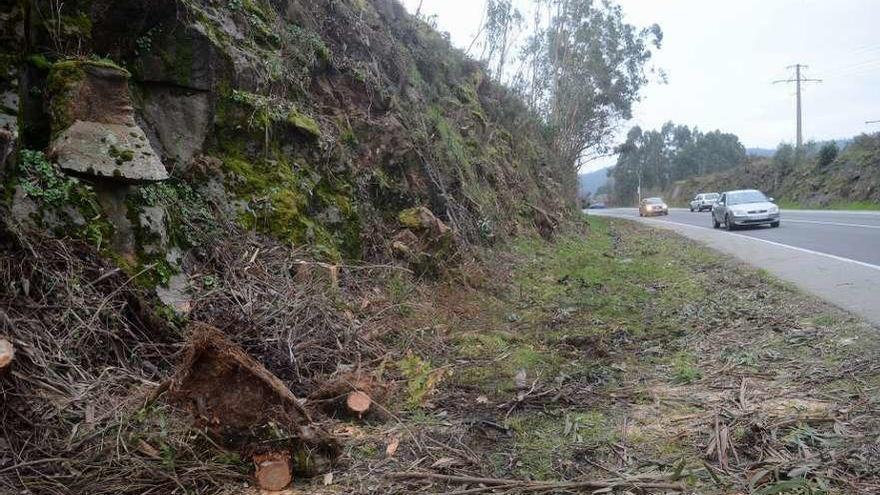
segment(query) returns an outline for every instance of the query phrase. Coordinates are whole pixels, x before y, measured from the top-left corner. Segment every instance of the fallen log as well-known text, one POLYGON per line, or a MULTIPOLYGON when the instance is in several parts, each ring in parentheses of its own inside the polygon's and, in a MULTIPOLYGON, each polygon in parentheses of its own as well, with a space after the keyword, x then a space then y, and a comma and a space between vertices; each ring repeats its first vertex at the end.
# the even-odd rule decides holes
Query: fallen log
POLYGON ((562 481, 554 482, 519 480, 449 475, 420 472, 392 472, 385 475, 391 478, 398 479, 422 479, 463 484, 479 484, 497 486, 514 487, 523 492, 554 490, 592 490, 619 487, 629 487, 642 490, 663 490, 686 491, 685 484, 657 481, 617 479, 610 480, 562 481))

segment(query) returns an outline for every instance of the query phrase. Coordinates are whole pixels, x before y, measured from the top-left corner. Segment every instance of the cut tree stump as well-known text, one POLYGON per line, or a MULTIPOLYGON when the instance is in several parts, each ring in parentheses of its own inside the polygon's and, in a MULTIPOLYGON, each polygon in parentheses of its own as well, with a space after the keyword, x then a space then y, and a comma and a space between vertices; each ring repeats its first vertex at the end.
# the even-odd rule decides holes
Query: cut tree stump
POLYGON ((359 416, 363 415, 370 407, 372 403, 370 396, 361 391, 354 391, 349 393, 346 402, 347 407, 352 414, 359 416))
POLYGON ((290 461, 290 456, 286 453, 274 452, 269 453, 254 455, 253 460, 256 467, 255 476, 257 484, 261 489, 271 491, 280 491, 287 487, 292 481, 292 469, 290 461))
POLYGON ((361 419, 368 415, 381 418, 381 407, 377 408, 373 404, 380 405, 387 391, 386 387, 371 376, 360 372, 352 372, 339 375, 325 381, 320 388, 309 396, 309 400, 318 405, 328 414, 336 416, 351 417, 361 419))
POLYGON ((6 338, 0 337, 0 370, 6 369, 11 363, 14 357, 14 347, 12 343, 6 338))

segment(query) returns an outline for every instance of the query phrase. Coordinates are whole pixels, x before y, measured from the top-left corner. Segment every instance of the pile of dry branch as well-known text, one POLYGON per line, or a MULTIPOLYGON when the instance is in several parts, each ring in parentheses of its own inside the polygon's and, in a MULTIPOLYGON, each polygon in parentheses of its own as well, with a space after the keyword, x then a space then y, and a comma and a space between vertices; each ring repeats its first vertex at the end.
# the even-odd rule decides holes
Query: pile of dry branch
MULTIPOLYGON (((131 277, 106 262, 89 246, 70 240, 57 240, 19 232, 3 222, 0 229, 0 333, 14 347, 14 360, 0 379, 0 420, 4 441, 0 458, 0 492, 28 490, 34 493, 71 494, 206 492, 252 479, 256 457, 258 475, 273 456, 298 458, 297 445, 332 461, 338 448, 320 426, 324 411, 305 411, 297 401, 385 354, 382 348, 359 337, 360 323, 337 307, 346 289, 319 277, 304 281, 297 252, 245 233, 227 236, 213 245, 200 247, 187 267, 196 301, 189 319, 215 325, 220 331, 184 325, 179 318, 158 316, 153 309, 162 306, 131 277), (215 394, 233 379, 266 385, 260 403, 215 394), (282 448, 270 442, 257 449, 254 445, 281 430, 290 435, 282 448), (246 407, 261 411, 254 418, 235 415, 246 407), (245 374, 223 375, 231 362, 245 374), (217 407, 217 398, 233 400, 225 409, 217 407), (286 417, 290 428, 267 431, 283 424, 286 417), (203 379, 213 373, 220 383, 203 379)), ((304 472, 322 469, 312 457, 304 472)), ((353 407, 365 408, 361 396, 355 396, 353 407)), ((351 270, 369 277, 368 268, 351 270)))

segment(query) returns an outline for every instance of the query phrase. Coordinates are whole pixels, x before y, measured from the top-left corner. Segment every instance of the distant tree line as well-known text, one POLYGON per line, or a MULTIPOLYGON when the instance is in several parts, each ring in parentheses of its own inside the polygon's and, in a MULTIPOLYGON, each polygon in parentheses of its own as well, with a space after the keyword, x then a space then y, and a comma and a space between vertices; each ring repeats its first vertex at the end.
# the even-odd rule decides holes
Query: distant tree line
POLYGON ((639 185, 643 192, 668 190, 675 181, 725 170, 743 163, 746 159, 746 150, 736 135, 719 131, 703 132, 696 128, 666 122, 659 130, 644 131, 638 126, 631 128, 624 143, 617 147, 618 159, 616 165, 609 173, 613 180, 613 194, 616 201, 623 204, 636 202, 639 185))

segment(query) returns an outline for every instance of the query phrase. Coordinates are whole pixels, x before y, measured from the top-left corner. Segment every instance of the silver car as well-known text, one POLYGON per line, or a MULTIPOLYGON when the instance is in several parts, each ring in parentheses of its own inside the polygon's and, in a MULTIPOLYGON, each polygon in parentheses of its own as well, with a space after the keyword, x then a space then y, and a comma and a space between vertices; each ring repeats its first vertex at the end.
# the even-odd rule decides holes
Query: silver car
POLYGON ((719 228, 722 224, 730 231, 742 226, 766 224, 777 228, 780 224, 780 214, 778 206, 773 203, 773 198, 769 198, 760 191, 753 189, 749 190, 740 190, 724 192, 712 208, 712 223, 714 228, 719 228))
POLYGON ((689 206, 691 212, 697 211, 701 212, 705 210, 711 210, 713 206, 719 197, 719 193, 701 193, 696 195, 694 199, 690 201, 689 206))

